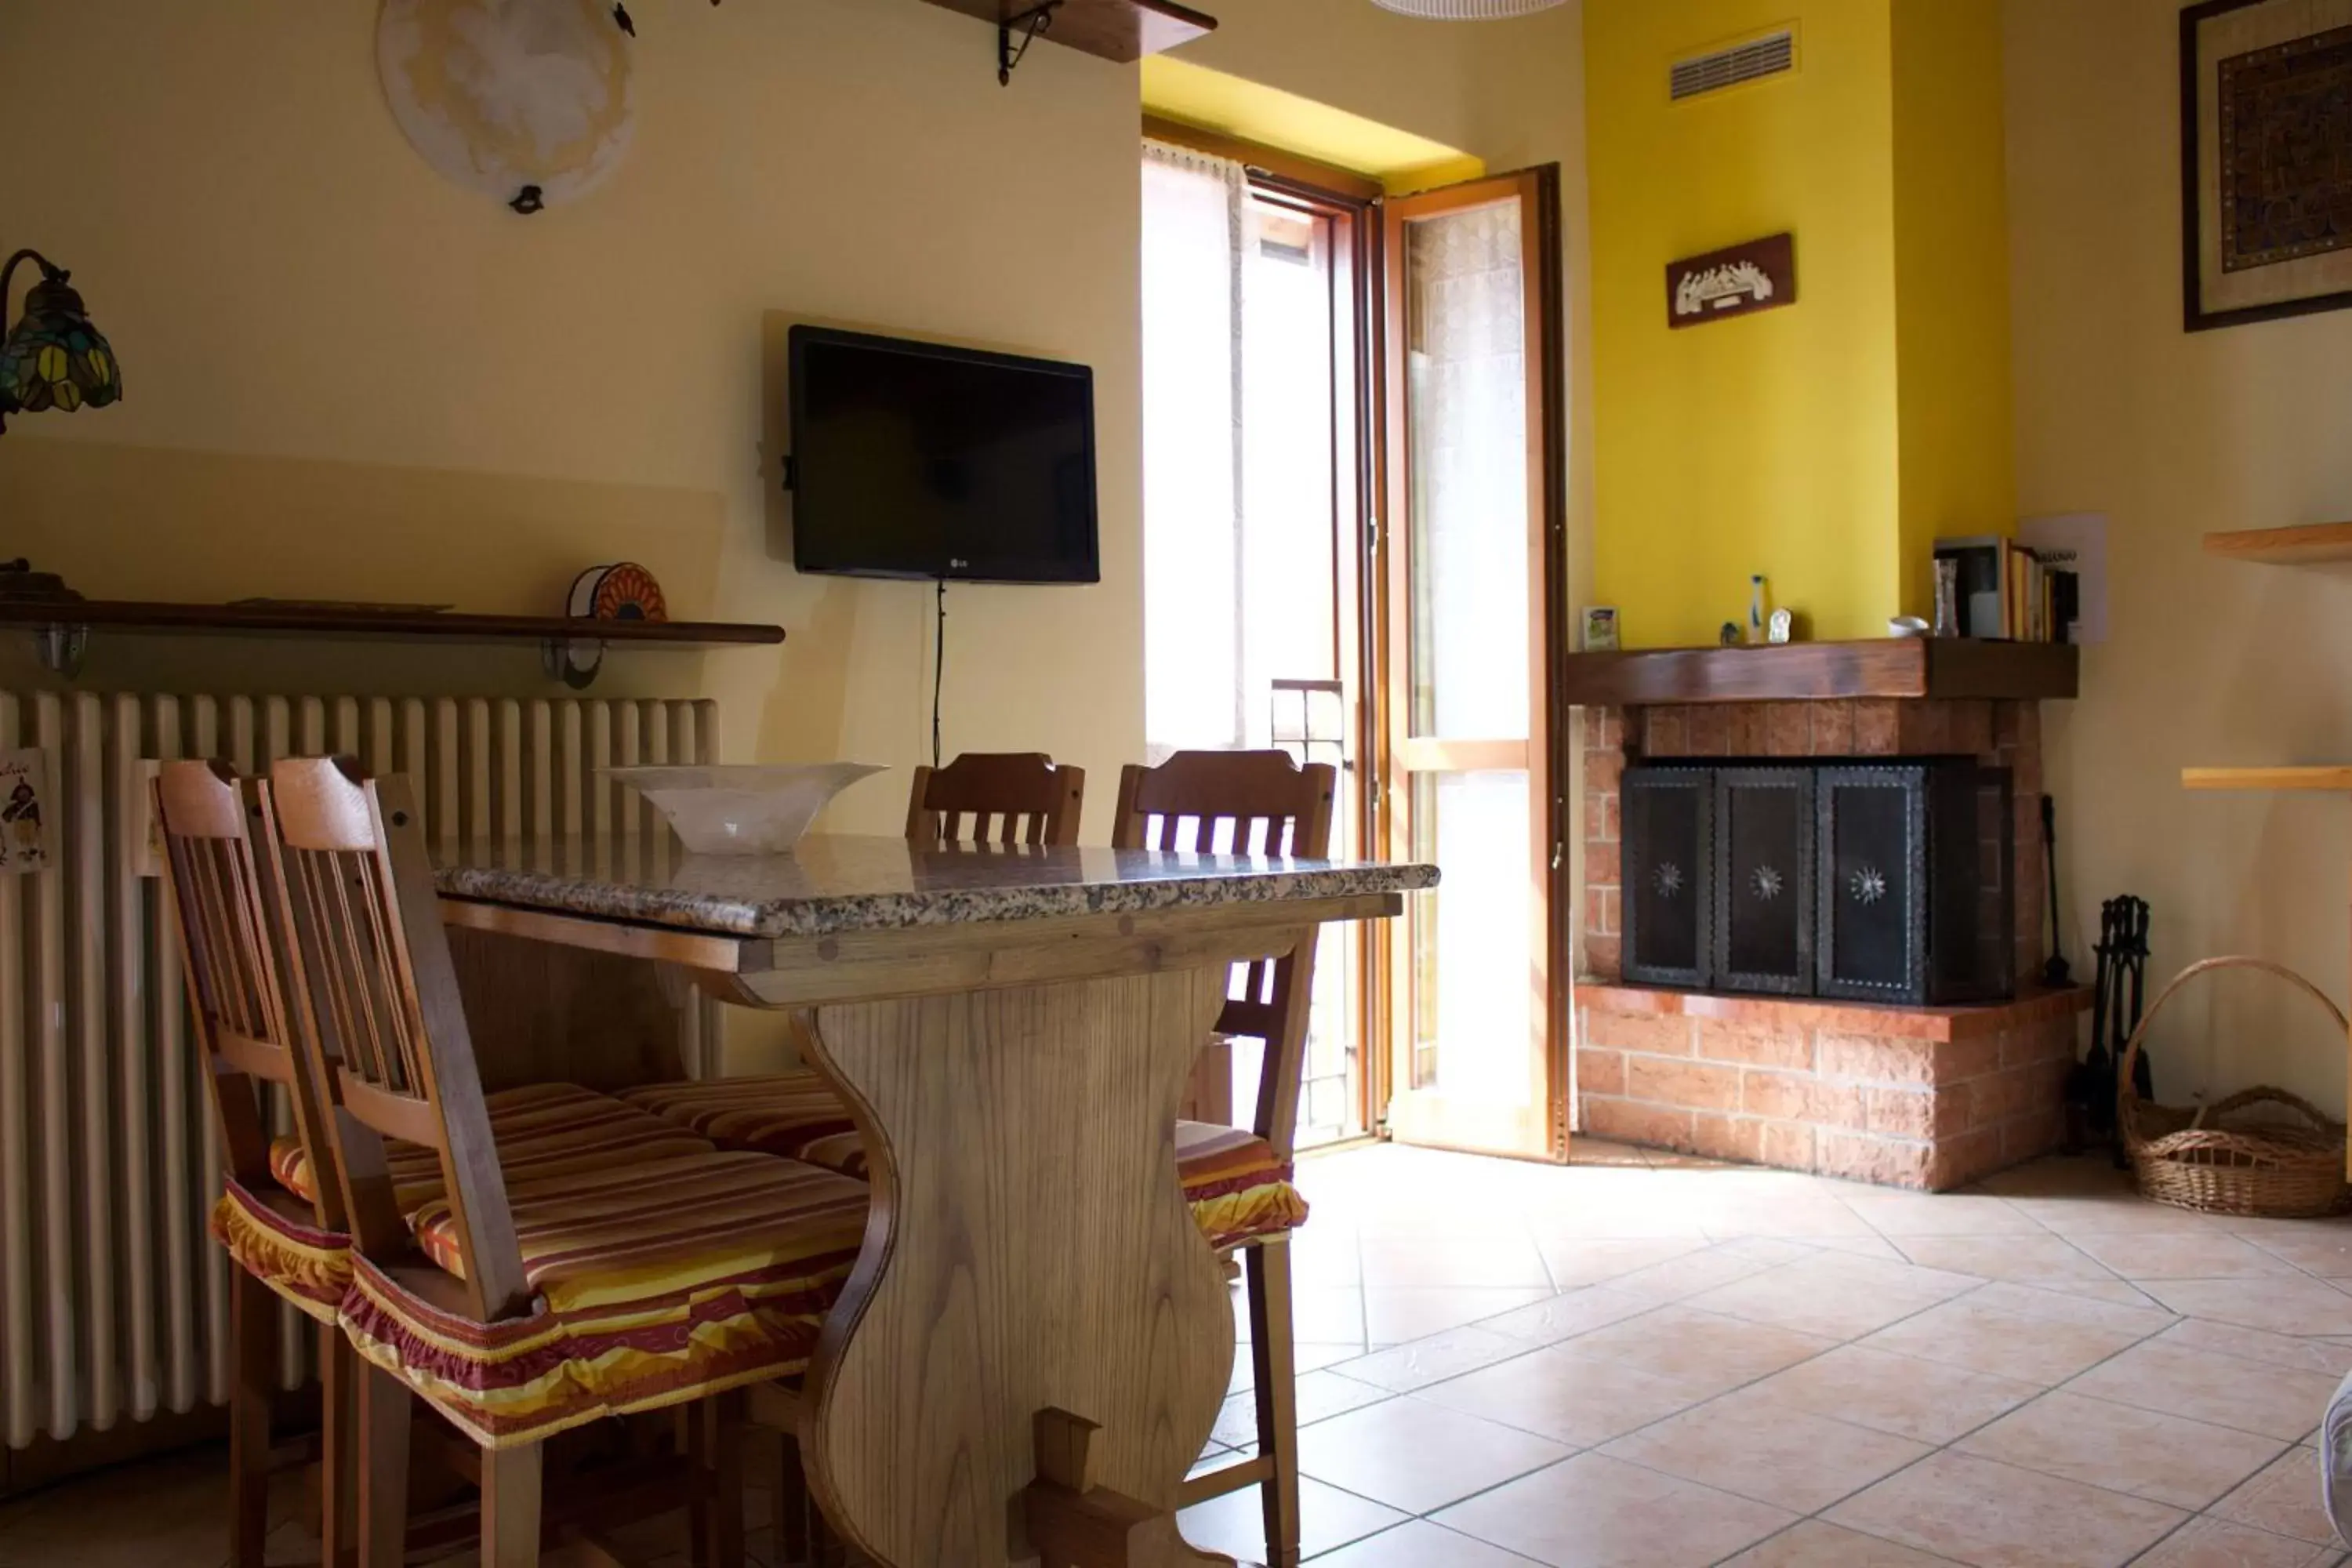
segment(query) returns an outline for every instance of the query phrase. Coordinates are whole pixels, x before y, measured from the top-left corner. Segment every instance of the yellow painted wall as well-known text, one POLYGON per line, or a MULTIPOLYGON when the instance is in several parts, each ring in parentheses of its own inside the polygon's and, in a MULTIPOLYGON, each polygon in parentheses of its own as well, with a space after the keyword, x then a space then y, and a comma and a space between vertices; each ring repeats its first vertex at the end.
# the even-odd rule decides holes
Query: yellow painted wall
POLYGON ((1893 0, 1892 30, 1900 489, 1900 585, 1905 613, 1933 616, 1932 543, 1937 537, 2010 531, 2015 506, 2002 61, 2002 20, 1999 0, 1893 0))
MULTIPOLYGON (((2343 1001, 2352 940, 2346 889, 2352 863, 2352 805, 2340 797, 2187 795, 2177 783, 2182 765, 2347 760, 2352 748, 2352 575, 2228 563, 2200 553, 2203 531, 2344 520, 2352 507, 2352 313, 2337 312, 2191 335, 2180 330, 2178 5, 2171 0, 2007 0, 2009 196, 2012 241, 2017 472, 2021 512, 2103 511, 2110 516, 2113 639, 2084 650, 2081 700, 2044 705, 2053 789, 2059 801, 2069 952, 2084 968, 2102 900, 2126 891, 2147 896, 2154 909, 2152 977, 2215 952, 2254 952, 2290 963, 2343 1001)), ((2282 1082, 2342 1114, 2346 1042, 2310 1003, 2258 980, 2223 980, 2165 1014, 2155 1055, 2158 1095, 2178 1103, 2201 1087, 2217 1095, 2261 1081, 2282 1082)))
POLYGON ((1597 470, 1593 581, 1580 601, 1619 605, 1625 641, 1641 647, 1712 642, 1722 621, 1745 619, 1750 573, 1769 574, 1775 601, 1808 614, 1816 637, 1880 634, 1896 599, 1898 493, 1894 179, 1888 0, 1591 0, 1585 15, 1597 470), (1668 328, 1664 278, 1668 260, 1784 231, 1795 233, 1798 305, 1676 331, 1668 328), (1790 76, 1673 105, 1665 89, 1672 59, 1790 21, 1800 20, 1800 70, 1790 76))

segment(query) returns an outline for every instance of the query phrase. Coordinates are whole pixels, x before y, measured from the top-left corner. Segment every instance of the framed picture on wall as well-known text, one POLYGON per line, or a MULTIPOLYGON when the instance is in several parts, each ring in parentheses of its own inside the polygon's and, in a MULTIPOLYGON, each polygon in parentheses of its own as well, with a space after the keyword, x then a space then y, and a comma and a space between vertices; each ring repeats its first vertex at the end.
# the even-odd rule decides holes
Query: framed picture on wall
POLYGON ((2181 39, 2185 326, 2197 331, 2352 306, 2352 5, 2336 0, 2205 0, 2181 12, 2181 39))

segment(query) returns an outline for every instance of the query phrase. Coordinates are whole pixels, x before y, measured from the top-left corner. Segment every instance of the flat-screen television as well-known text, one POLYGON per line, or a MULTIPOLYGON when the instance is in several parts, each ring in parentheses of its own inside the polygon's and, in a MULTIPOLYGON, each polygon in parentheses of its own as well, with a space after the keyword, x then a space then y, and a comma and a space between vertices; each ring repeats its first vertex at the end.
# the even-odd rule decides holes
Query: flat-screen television
POLYGON ((790 332, 792 528, 796 568, 803 572, 983 582, 1092 583, 1100 581, 1091 368, 801 325, 790 332))

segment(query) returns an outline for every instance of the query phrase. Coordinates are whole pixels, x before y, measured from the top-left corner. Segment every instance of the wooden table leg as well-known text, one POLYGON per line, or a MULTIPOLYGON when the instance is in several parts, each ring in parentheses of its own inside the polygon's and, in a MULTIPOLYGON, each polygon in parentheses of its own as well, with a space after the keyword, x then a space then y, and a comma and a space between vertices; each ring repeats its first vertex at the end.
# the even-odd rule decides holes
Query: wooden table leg
POLYGON ((1210 1435, 1231 1371, 1235 1334, 1219 1266, 1181 1198, 1172 1144, 1177 1105, 1221 1004, 1226 972, 1218 966, 819 1008, 810 1041, 817 1064, 862 1110, 872 1160, 875 1215, 857 1269, 829 1324, 807 1387, 812 1412, 802 1436, 811 1481, 835 1527, 887 1568, 996 1568, 1034 1560, 1025 1496, 1037 1472, 1036 1416, 1055 1410, 1090 1426, 1085 1472, 1093 1486, 1154 1516, 1123 1536, 1132 1568, 1200 1568, 1230 1562, 1185 1546, 1172 1519, 1181 1479, 1210 1435))

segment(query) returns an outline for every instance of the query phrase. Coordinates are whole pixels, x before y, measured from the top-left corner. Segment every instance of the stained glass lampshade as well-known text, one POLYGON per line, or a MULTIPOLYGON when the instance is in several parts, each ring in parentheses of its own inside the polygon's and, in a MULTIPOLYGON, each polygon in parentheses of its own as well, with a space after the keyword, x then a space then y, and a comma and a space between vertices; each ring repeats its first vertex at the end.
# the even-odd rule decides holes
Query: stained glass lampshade
POLYGON ((118 401, 121 393, 121 371, 109 342, 89 321, 80 297, 69 285, 68 273, 30 250, 16 252, 0 270, 0 319, 5 319, 8 283, 18 263, 30 259, 43 275, 27 294, 24 312, 0 342, 0 421, 16 413, 101 407, 118 401))

